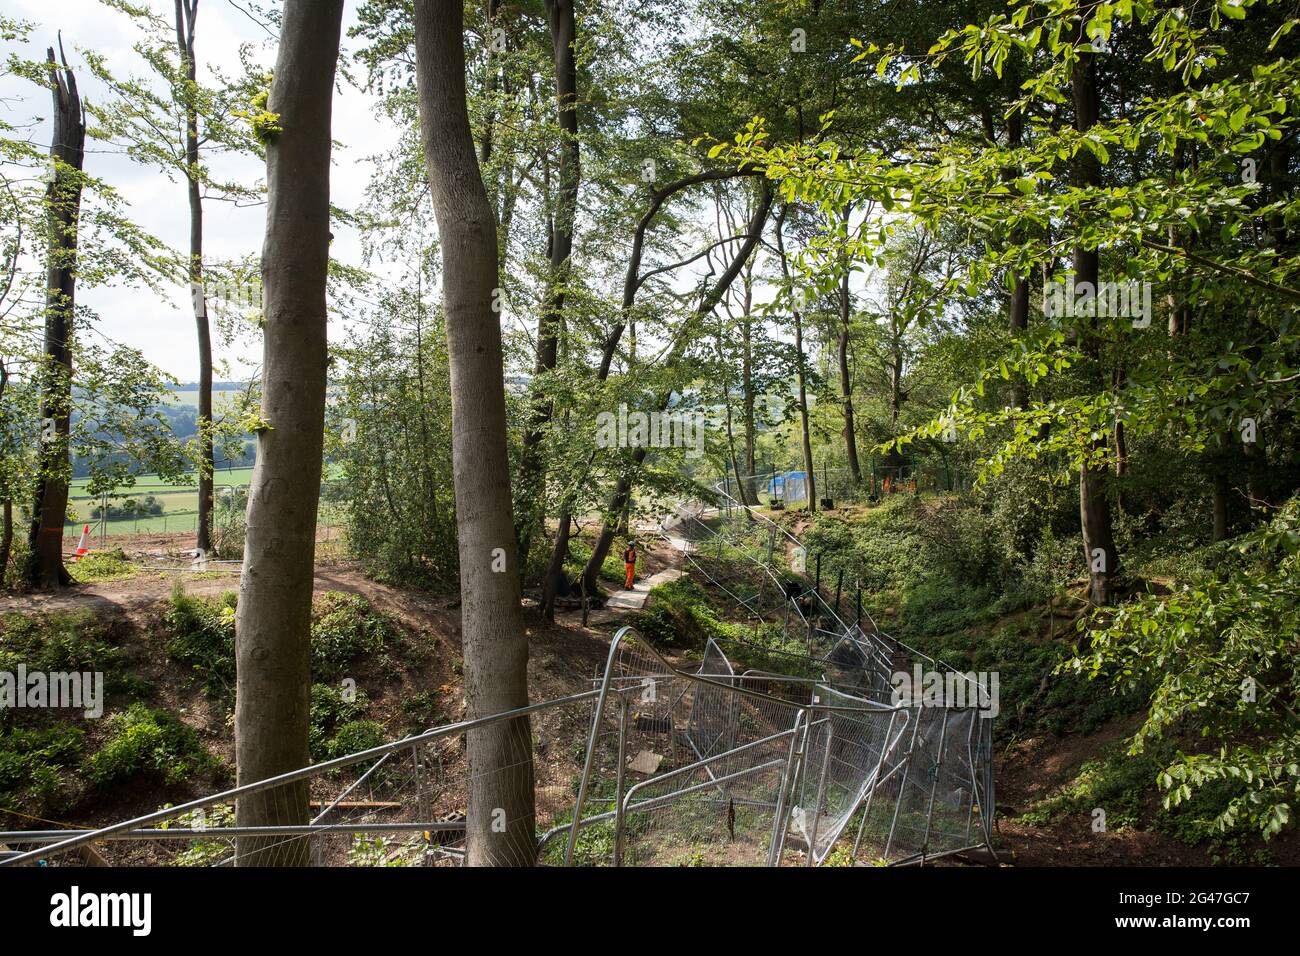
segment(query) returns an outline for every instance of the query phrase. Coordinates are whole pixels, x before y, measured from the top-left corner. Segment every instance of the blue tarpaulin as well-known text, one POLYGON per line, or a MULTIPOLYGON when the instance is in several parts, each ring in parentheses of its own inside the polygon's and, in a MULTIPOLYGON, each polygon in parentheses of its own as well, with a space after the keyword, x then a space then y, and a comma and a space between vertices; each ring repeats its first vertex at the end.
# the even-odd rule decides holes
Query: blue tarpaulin
POLYGON ((768 494, 772 496, 789 497, 786 492, 794 492, 798 496, 804 493, 803 489, 806 483, 807 474, 803 471, 792 471, 775 475, 768 483, 768 494))

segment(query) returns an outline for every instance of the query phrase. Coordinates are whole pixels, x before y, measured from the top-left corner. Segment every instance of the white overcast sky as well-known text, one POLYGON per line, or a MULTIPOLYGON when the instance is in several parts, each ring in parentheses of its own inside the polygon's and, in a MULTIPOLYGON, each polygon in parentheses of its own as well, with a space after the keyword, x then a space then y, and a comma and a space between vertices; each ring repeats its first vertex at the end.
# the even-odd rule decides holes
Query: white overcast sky
MULTIPOLYGON (((5 14, 37 24, 24 55, 43 59, 45 47, 55 45, 59 30, 85 99, 104 101, 104 90, 85 71, 80 48, 89 47, 103 55, 117 74, 146 75, 146 66, 132 49, 137 33, 128 18, 94 0, 3 0, 5 14)), ((184 383, 197 379, 197 346, 187 290, 177 287, 167 300, 145 291, 116 288, 78 289, 78 299, 100 315, 99 329, 108 337, 142 350, 147 358, 184 383)), ((102 142, 88 141, 85 170, 116 187, 131 204, 130 215, 136 222, 178 250, 188 248, 188 210, 185 186, 113 152, 102 142)), ((347 209, 360 204, 371 170, 365 158, 395 145, 398 132, 377 119, 372 98, 343 83, 333 101, 333 136, 343 147, 335 150, 331 181, 331 201, 347 209)), ((269 35, 228 0, 201 0, 196 42, 201 81, 212 63, 229 76, 239 75, 238 49, 241 43, 269 41, 269 35)), ((264 206, 238 208, 222 201, 205 202, 205 258, 211 260, 239 259, 260 253, 265 223, 264 206)), ((0 109, 11 123, 39 118, 42 122, 30 133, 34 141, 49 148, 49 92, 8 76, 0 79, 0 109)), ((248 182, 265 180, 265 166, 255 158, 246 157, 213 162, 217 176, 248 182)), ((225 348, 214 341, 215 360, 230 360, 235 378, 260 364, 260 345, 225 348)), ((360 264, 360 244, 354 231, 336 226, 331 254, 347 263, 360 264)), ((169 18, 175 6, 170 0, 144 0, 169 18)), ((347 0, 344 26, 354 21, 355 0, 347 0)), ((268 67, 275 61, 273 43, 260 52, 268 67)), ((16 44, 3 44, 4 56, 15 49, 16 44)))

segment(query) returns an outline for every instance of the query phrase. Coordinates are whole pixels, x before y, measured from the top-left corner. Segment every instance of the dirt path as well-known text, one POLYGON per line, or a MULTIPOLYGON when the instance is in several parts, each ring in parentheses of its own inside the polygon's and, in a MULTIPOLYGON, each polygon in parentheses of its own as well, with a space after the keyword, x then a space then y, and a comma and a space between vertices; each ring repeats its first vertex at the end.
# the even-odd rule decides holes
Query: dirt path
MULTIPOLYGON (((240 569, 199 572, 169 570, 156 572, 145 567, 134 577, 75 585, 61 591, 20 593, 0 599, 0 611, 46 611, 91 608, 128 610, 155 603, 167 597, 177 582, 183 583, 187 593, 208 596, 239 589, 240 569)), ((352 564, 319 566, 315 573, 314 591, 321 592, 335 590, 367 595, 378 594, 396 602, 410 598, 411 593, 399 591, 369 580, 352 564)))
MULTIPOLYGON (((590 610, 586 630, 593 633, 605 630, 618 623, 629 614, 645 607, 650 598, 649 593, 652 588, 682 576, 682 554, 677 541, 670 538, 671 547, 661 542, 651 543, 651 530, 647 528, 643 533, 643 548, 639 571, 644 576, 634 583, 633 589, 620 589, 612 591, 605 599, 603 607, 590 610)), ((562 608, 555 611, 556 623, 567 627, 581 629, 582 613, 581 608, 562 608)), ((690 546, 683 540, 681 545, 690 546)))
POLYGON ((623 589, 615 592, 606 599, 605 610, 629 611, 642 609, 649 598, 651 589, 659 585, 679 578, 682 573, 679 569, 666 568, 648 577, 635 582, 632 589, 623 589))

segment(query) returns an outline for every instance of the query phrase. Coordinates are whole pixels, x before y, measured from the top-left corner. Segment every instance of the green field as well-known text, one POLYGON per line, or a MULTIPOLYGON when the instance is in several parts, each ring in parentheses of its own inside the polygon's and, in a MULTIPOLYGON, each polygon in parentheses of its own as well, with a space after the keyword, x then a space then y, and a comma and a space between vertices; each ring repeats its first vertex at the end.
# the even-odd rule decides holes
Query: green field
MULTIPOLYGON (((119 505, 131 498, 141 499, 148 495, 154 496, 163 507, 163 515, 115 518, 107 522, 107 534, 152 533, 195 530, 197 519, 197 487, 196 483, 182 484, 161 480, 157 475, 139 476, 131 489, 123 488, 109 498, 110 504, 119 505)), ((71 530, 90 522, 97 530, 99 522, 91 518, 91 510, 100 502, 86 493, 88 479, 74 479, 70 486, 69 519, 66 524, 71 530)), ((234 469, 218 469, 214 475, 215 492, 220 497, 222 489, 246 485, 251 481, 253 468, 245 467, 234 469)))
MULTIPOLYGON (((163 507, 163 514, 135 517, 120 517, 109 520, 105 531, 107 535, 195 531, 197 524, 197 484, 164 481, 156 475, 138 476, 133 487, 120 489, 108 499, 111 505, 119 506, 129 499, 141 499, 152 494, 163 507)), ((65 534, 75 537, 83 525, 91 524, 93 534, 99 534, 101 522, 91 517, 91 511, 100 501, 87 493, 88 478, 73 479, 70 485, 69 514, 65 534)), ((253 467, 218 469, 214 474, 215 493, 219 502, 224 489, 232 489, 250 484, 253 467)), ((327 469, 327 476, 336 469, 327 469)))

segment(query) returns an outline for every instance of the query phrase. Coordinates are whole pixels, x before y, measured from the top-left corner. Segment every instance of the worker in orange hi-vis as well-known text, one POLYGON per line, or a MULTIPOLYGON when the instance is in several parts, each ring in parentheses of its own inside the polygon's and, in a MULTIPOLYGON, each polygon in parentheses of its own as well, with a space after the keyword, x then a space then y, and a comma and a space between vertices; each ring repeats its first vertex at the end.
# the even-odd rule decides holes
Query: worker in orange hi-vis
POLYGON ((629 539, 628 544, 623 556, 625 567, 625 589, 631 590, 634 586, 637 557, 637 542, 629 539))
POLYGON ((889 495, 891 492, 891 476, 885 475, 883 481, 883 491, 885 495, 889 495))

